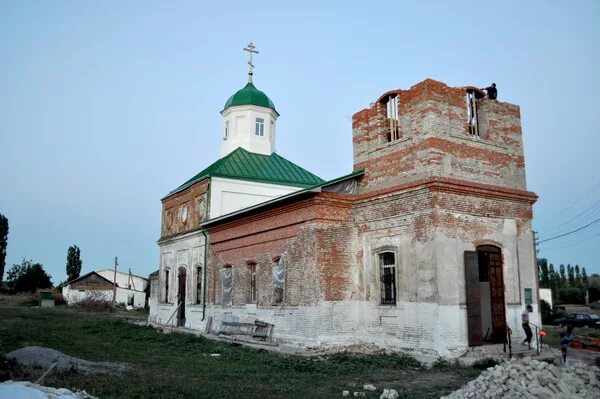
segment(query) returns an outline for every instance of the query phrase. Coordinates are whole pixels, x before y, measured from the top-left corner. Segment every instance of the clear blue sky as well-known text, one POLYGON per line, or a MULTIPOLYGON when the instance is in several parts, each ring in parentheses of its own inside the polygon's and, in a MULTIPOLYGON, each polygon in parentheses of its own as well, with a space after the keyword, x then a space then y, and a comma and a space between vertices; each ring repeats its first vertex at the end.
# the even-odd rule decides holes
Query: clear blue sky
MULTIPOLYGON (((499 84, 499 99, 520 105, 524 133, 528 188, 540 195, 533 222, 542 239, 579 227, 600 216, 600 99, 600 1, 487 2, 425 1, 414 2, 232 1, 225 2, 79 1, 0 1, 0 210, 10 221, 7 269, 23 257, 43 263, 56 283, 64 279, 67 247, 76 243, 82 250, 84 272, 110 266, 117 255, 121 266, 145 275, 157 269, 161 196, 218 158, 221 133, 220 111, 228 97, 246 83, 246 56, 241 50, 251 39, 257 46, 255 84, 273 99, 281 115, 278 122, 278 153, 327 179, 348 173, 352 169, 351 116, 388 89, 408 87, 430 77, 454 86, 499 84)), ((554 264, 573 263, 599 274, 600 223, 567 238, 542 244, 540 253, 554 264)))

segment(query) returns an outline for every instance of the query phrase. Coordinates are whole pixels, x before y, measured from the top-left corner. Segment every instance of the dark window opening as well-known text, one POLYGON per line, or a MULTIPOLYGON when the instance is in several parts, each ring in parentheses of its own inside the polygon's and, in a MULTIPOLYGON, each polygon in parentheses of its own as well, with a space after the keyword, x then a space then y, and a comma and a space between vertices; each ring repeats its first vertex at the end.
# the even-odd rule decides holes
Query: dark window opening
POLYGON ((165 291, 164 302, 168 302, 169 300, 169 270, 165 270, 165 291))
POLYGON ((202 267, 198 266, 197 268, 196 266, 196 276, 197 274, 196 283, 196 303, 199 304, 201 303, 202 295, 202 267))
POLYGON ((396 305, 396 274, 395 255, 391 252, 386 252, 379 255, 381 288, 381 305, 396 305))

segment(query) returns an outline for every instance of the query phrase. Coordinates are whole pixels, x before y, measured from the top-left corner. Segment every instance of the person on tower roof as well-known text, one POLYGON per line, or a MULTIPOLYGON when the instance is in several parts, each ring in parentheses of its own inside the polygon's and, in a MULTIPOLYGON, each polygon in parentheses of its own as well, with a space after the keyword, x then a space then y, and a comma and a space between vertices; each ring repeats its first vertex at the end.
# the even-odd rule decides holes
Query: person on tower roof
POLYGON ((494 83, 492 83, 490 87, 480 89, 486 91, 489 99, 494 100, 498 99, 497 98, 497 91, 496 84, 494 83))

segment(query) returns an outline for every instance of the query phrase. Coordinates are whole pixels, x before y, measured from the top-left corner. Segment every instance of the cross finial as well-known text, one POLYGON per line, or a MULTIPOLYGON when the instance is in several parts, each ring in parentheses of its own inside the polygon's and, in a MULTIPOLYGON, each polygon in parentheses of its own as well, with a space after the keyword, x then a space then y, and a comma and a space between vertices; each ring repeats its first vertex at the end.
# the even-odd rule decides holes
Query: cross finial
POLYGON ((255 45, 251 41, 243 50, 243 51, 247 51, 249 53, 249 57, 248 66, 249 64, 248 81, 250 83, 252 83, 252 79, 254 66, 253 61, 252 63, 253 54, 259 54, 259 51, 255 50, 255 45))

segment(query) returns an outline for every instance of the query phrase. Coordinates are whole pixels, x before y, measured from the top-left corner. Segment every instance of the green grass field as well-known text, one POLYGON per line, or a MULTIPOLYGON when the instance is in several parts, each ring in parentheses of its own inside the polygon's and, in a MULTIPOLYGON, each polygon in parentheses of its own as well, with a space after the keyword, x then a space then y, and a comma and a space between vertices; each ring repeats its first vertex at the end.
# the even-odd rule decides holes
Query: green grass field
MULTIPOLYGON (((85 375, 73 373, 54 373, 45 379, 44 385, 81 389, 101 398, 272 398, 330 398, 341 397, 342 390, 359 391, 364 383, 372 383, 378 388, 377 392, 367 392, 367 397, 379 397, 382 388, 395 388, 406 398, 436 398, 458 388, 479 374, 479 369, 444 365, 427 369, 410 357, 397 355, 361 355, 339 354, 323 359, 287 356, 183 334, 161 334, 150 327, 138 326, 123 320, 121 315, 80 313, 66 308, 44 309, 5 305, 0 300, 0 355, 28 345, 47 346, 86 360, 130 363, 134 369, 125 375, 85 375), (217 352, 220 356, 209 356, 217 352)), ((45 370, 24 369, 3 361, 0 374, 11 378, 33 381, 45 370)))

